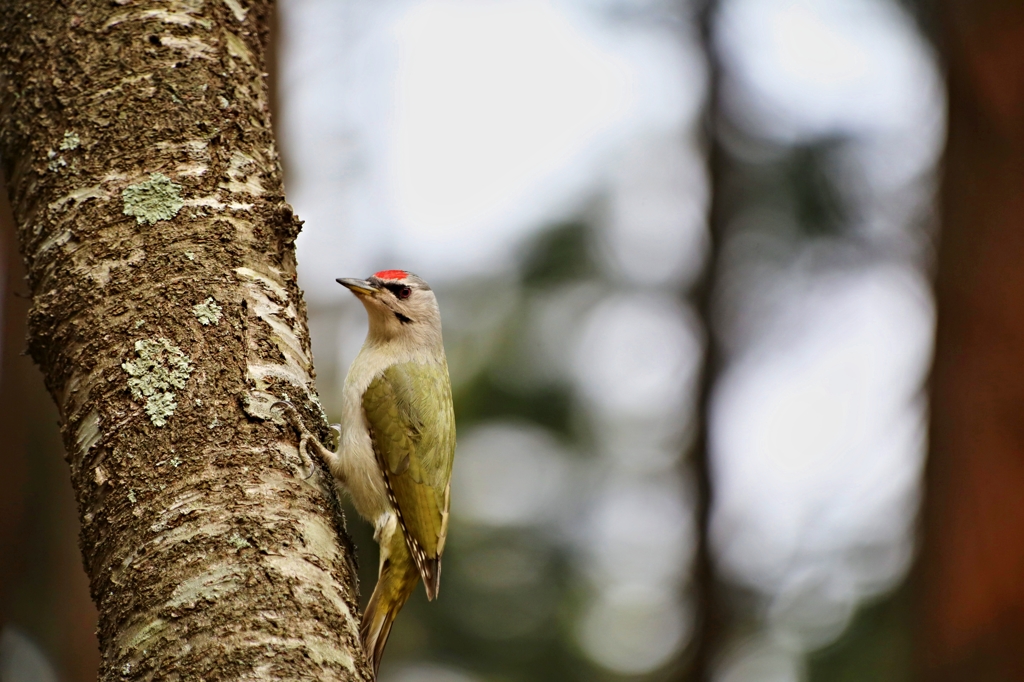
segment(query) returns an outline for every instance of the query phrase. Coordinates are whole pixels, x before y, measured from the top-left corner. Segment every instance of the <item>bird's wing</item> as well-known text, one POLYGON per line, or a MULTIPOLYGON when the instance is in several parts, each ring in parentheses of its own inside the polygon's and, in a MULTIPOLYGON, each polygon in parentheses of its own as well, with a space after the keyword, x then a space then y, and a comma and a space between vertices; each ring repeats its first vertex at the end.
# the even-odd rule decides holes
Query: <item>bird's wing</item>
POLYGON ((450 481, 455 444, 455 429, 449 378, 446 363, 405 362, 392 365, 376 376, 364 393, 362 403, 375 452, 412 554, 431 599, 436 595, 440 570, 440 559, 446 539, 450 498, 450 481))

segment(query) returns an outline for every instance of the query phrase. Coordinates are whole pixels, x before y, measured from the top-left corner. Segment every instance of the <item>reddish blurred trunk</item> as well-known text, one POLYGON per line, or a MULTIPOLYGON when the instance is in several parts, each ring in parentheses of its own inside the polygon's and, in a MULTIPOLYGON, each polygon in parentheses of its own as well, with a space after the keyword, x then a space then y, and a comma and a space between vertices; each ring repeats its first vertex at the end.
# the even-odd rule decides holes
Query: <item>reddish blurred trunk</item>
POLYGON ((95 633, 97 617, 78 549, 77 538, 79 528, 74 498, 63 457, 55 409, 45 390, 40 372, 26 352, 28 302, 23 263, 18 255, 15 227, 5 193, 0 186, 0 274, 3 278, 0 317, 4 325, 0 353, 0 431, 4 435, 0 454, 0 512, 0 626, 13 623, 28 633, 48 653, 64 681, 81 682, 95 680, 100 658, 95 633))
POLYGON ((0 339, 0 431, 3 435, 3 446, 0 450, 0 468, 5 473, 0 478, 0 628, 11 619, 14 581, 23 568, 20 536, 27 492, 28 468, 24 454, 27 437, 25 414, 14 408, 25 403, 17 400, 12 388, 19 385, 22 366, 27 365, 31 370, 31 360, 19 356, 20 349, 24 346, 25 324, 12 324, 12 320, 23 320, 27 313, 27 302, 19 301, 11 292, 21 280, 12 270, 12 262, 19 260, 10 209, 5 195, 0 201, 0 318, 4 332, 0 339))
POLYGON ((921 586, 918 679, 930 681, 1024 680, 1024 417, 1024 204, 1024 5, 1017 0, 947 0, 944 4, 950 92, 950 126, 942 202, 943 228, 937 280, 938 328, 932 391, 931 455, 928 472, 923 549, 920 566, 921 586))

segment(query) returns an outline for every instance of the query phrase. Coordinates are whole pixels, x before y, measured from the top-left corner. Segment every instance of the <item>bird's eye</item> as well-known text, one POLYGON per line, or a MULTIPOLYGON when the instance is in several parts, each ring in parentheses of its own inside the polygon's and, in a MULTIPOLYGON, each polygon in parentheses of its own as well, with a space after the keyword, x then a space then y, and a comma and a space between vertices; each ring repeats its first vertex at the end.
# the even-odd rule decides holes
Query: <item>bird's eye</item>
POLYGON ((399 299, 407 299, 411 294, 411 289, 408 287, 402 287, 397 293, 399 299))

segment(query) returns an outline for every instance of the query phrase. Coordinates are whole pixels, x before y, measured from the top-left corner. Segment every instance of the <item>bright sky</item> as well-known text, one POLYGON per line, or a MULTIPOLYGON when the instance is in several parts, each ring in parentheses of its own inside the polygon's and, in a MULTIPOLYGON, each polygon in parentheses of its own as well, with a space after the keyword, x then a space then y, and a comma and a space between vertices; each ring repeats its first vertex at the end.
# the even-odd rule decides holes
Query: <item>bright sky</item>
POLYGON ((888 134, 908 131, 937 119, 935 104, 942 91, 931 52, 916 34, 911 19, 891 0, 731 0, 725 2, 716 36, 734 75, 747 94, 730 93, 743 99, 735 104, 755 108, 760 128, 785 139, 806 138, 839 132, 888 134))
POLYGON ((436 0, 429 2, 380 2, 380 9, 333 17, 336 26, 349 26, 348 35, 332 35, 320 17, 325 0, 294 0, 286 4, 284 23, 290 46, 285 57, 286 144, 291 154, 290 196, 307 226, 298 244, 304 284, 312 298, 337 295, 331 283, 338 274, 357 274, 395 260, 436 280, 508 266, 512 248, 529 232, 563 216, 586 200, 614 169, 616 156, 636 136, 675 135, 696 109, 700 90, 700 67, 673 34, 657 27, 626 27, 579 10, 573 4, 530 0, 436 0), (321 36, 298 38, 307 28, 321 36))

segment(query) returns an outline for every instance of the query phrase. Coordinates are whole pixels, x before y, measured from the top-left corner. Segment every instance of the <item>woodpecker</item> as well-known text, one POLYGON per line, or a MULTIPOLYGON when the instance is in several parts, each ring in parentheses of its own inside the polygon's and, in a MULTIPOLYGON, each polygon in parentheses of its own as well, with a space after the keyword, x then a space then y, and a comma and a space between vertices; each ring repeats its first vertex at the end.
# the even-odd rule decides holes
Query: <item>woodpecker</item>
POLYGON ((365 652, 376 674, 395 617, 422 578, 429 601, 437 597, 449 516, 451 475, 455 446, 455 425, 449 374, 443 346, 439 308, 434 293, 424 280, 404 270, 383 270, 366 279, 338 278, 364 305, 370 322, 366 340, 351 366, 345 382, 337 453, 326 448, 300 423, 294 407, 284 402, 290 422, 301 434, 299 452, 309 465, 307 448, 312 446, 326 462, 333 476, 363 518, 373 524, 380 553, 378 581, 364 613, 360 633, 365 652))

